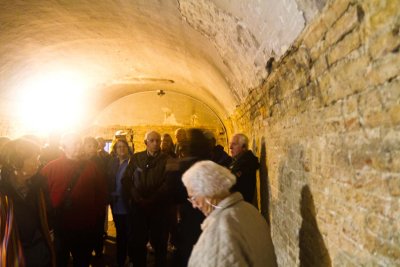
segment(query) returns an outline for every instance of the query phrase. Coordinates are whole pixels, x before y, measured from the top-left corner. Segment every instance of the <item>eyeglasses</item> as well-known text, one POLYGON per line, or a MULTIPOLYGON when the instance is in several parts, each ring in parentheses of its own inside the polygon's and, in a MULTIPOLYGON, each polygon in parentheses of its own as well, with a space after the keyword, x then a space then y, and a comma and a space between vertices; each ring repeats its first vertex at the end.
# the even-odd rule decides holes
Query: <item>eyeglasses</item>
POLYGON ((196 200, 196 196, 191 196, 193 197, 188 197, 187 199, 190 203, 194 204, 192 203, 196 200))

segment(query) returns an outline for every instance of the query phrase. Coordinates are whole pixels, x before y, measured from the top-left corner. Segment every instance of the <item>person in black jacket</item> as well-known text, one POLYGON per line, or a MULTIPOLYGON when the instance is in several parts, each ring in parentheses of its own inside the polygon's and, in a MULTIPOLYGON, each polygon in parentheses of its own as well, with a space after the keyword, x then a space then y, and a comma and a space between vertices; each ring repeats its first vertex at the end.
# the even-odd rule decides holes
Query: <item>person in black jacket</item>
POLYGON ((134 266, 145 267, 147 259, 147 252, 146 245, 149 241, 154 250, 155 256, 155 266, 158 267, 166 266, 168 235, 169 226, 168 223, 169 207, 172 205, 168 198, 169 196, 165 176, 165 168, 169 156, 161 151, 161 135, 157 132, 151 131, 146 133, 144 141, 146 146, 146 150, 134 154, 129 164, 122 180, 123 190, 129 194, 131 226, 128 244, 128 251, 130 263, 134 266))
POLYGON ((176 249, 172 258, 172 262, 171 266, 178 267, 186 267, 194 245, 197 241, 201 233, 201 224, 205 217, 198 209, 193 208, 191 203, 188 200, 188 194, 185 187, 182 182, 181 178, 184 172, 188 169, 195 163, 202 160, 210 159, 211 155, 211 147, 209 141, 204 134, 203 130, 194 128, 187 130, 187 137, 186 141, 182 143, 182 152, 183 157, 178 159, 171 159, 167 164, 167 174, 166 174, 169 185, 172 200, 174 201, 178 208, 178 220, 174 244, 176 249))
POLYGON ((256 186, 256 172, 259 167, 259 163, 258 159, 248 148, 248 137, 245 135, 240 133, 234 135, 231 139, 229 147, 233 160, 229 167, 230 171, 237 177, 237 182, 231 189, 232 192, 238 191, 244 196, 244 200, 252 204, 255 192, 256 186))
POLYGON ((204 133, 205 137, 209 140, 211 148, 211 161, 212 161, 218 164, 227 168, 229 167, 232 161, 232 158, 224 151, 224 147, 222 145, 218 144, 214 135, 211 131, 205 131, 204 133))

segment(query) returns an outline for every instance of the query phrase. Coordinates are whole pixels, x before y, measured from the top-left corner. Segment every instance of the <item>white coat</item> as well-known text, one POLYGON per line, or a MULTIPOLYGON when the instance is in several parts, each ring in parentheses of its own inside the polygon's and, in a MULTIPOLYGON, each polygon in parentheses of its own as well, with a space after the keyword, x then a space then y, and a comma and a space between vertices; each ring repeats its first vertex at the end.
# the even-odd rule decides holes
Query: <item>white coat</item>
POLYGON ((202 233, 192 252, 188 266, 191 267, 240 267, 244 266, 261 267, 273 267, 277 266, 269 227, 266 221, 260 214, 257 209, 250 204, 244 201, 241 193, 234 193, 218 203, 219 208, 212 211, 202 224, 202 233))

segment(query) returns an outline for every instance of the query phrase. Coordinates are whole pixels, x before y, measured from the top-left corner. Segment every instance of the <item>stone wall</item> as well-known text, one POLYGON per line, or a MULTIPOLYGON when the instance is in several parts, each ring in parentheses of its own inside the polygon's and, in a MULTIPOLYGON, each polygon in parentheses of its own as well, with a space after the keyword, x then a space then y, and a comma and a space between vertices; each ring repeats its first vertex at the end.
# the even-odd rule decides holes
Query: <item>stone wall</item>
POLYGON ((262 159, 262 168, 260 180, 262 211, 271 221, 272 236, 279 266, 400 266, 400 51, 400 2, 396 0, 337 0, 328 2, 322 12, 304 31, 284 56, 276 62, 269 61, 266 67, 270 73, 261 87, 253 90, 232 117, 234 130, 245 132, 252 137, 254 150, 262 159))

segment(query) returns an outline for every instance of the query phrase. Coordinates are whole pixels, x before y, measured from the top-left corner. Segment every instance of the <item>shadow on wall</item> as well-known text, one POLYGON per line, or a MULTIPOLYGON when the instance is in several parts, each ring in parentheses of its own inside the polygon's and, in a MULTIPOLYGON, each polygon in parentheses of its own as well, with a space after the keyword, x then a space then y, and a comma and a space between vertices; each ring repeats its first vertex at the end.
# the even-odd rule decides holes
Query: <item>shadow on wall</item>
POLYGON ((265 139, 263 136, 261 140, 260 162, 260 168, 259 172, 260 180, 260 207, 261 213, 267 221, 269 225, 270 223, 270 185, 269 181, 268 170, 266 160, 266 146, 265 139))
POLYGON ((323 239, 318 227, 316 219, 316 215, 314 201, 309 186, 305 185, 302 189, 301 193, 300 210, 301 210, 302 222, 301 227, 299 231, 299 246, 300 250, 299 254, 300 262, 300 266, 307 267, 311 266, 322 267, 326 267, 331 266, 331 260, 323 239))

